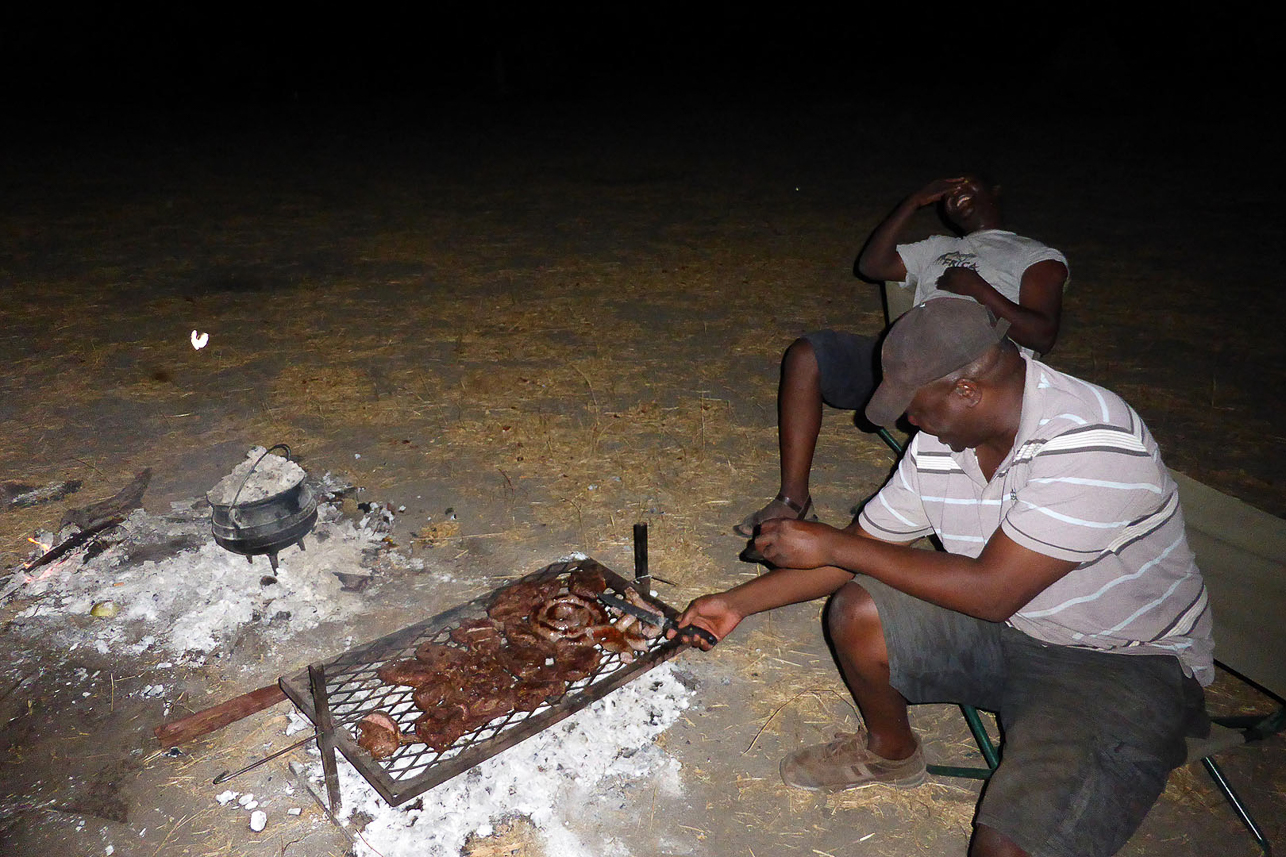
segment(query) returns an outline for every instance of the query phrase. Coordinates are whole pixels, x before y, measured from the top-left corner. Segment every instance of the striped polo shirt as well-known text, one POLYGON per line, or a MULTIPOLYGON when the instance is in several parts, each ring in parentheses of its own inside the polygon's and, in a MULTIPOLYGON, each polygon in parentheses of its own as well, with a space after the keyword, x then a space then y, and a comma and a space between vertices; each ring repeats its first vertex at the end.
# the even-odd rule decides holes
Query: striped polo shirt
POLYGON ((1156 443, 1137 413, 1115 394, 1026 357, 1027 364, 1021 419, 1014 446, 987 482, 971 449, 959 454, 923 431, 914 437, 896 472, 860 515, 861 528, 877 538, 901 543, 935 533, 948 552, 977 557, 997 527, 1016 543, 1035 552, 1080 564, 1034 598, 1007 620, 1010 625, 1043 642, 1133 654, 1172 654, 1204 685, 1213 680, 1212 615, 1205 586, 1188 544, 1176 485, 1163 464, 1156 443))

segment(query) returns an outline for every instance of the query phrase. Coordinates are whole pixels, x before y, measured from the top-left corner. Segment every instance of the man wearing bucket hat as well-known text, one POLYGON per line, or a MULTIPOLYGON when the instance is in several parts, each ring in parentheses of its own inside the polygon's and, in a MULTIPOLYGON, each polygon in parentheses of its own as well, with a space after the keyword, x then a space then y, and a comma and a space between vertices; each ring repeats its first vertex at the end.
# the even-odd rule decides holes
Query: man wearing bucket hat
POLYGON ((780 519, 763 523, 755 544, 775 568, 734 589, 696 599, 679 619, 725 637, 746 615, 833 594, 824 616, 842 673, 862 712, 865 730, 787 755, 780 768, 787 785, 834 792, 879 783, 906 788, 927 777, 920 741, 909 725, 907 702, 955 702, 997 712, 1004 732, 1003 761, 990 779, 976 816, 970 855, 1111 855, 1127 841, 1185 756, 1185 737, 1206 734, 1203 687, 1213 678, 1211 619, 1204 583, 1187 543, 1176 488, 1139 416, 1116 394, 1055 370, 1018 350, 1005 336, 1008 325, 976 302, 940 297, 916 306, 894 324, 882 348, 884 376, 866 411, 872 422, 886 425, 903 413, 920 428, 893 476, 844 531, 814 522, 780 519), (911 541, 936 534, 944 551, 912 549, 911 541))
MULTIPOLYGON (((1064 254, 1033 239, 1004 229, 999 185, 978 174, 937 180, 905 198, 869 237, 856 265, 865 278, 887 282, 891 319, 897 314, 892 304, 902 296, 916 304, 937 296, 954 295, 977 301, 1012 323, 1011 338, 1029 353, 1048 353, 1059 333, 1062 295, 1069 274, 1064 254), (911 243, 901 243, 917 210, 936 205, 956 235, 937 235, 911 243)), ((861 410, 878 380, 875 358, 877 338, 843 331, 823 330, 808 333, 793 342, 783 355, 778 393, 780 480, 777 496, 744 518, 733 528, 737 534, 752 538, 756 526, 764 520, 782 517, 808 519, 811 512, 810 470, 822 422, 823 404, 846 410, 861 410)), ((761 560, 754 551, 742 555, 748 562, 761 560)))

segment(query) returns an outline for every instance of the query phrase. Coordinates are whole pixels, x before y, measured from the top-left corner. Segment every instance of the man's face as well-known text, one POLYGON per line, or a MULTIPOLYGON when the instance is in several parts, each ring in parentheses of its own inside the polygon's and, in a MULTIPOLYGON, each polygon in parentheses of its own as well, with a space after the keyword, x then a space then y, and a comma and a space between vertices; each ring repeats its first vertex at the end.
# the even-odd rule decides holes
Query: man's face
POLYGON ((972 400, 956 382, 937 381, 920 388, 916 393, 906 411, 907 419, 922 431, 935 437, 958 453, 967 448, 974 448, 985 439, 976 409, 971 406, 972 400))
POLYGON ((967 232, 978 223, 984 211, 991 211, 997 208, 998 204, 994 188, 976 177, 967 177, 965 181, 956 186, 943 197, 943 210, 950 223, 967 232))

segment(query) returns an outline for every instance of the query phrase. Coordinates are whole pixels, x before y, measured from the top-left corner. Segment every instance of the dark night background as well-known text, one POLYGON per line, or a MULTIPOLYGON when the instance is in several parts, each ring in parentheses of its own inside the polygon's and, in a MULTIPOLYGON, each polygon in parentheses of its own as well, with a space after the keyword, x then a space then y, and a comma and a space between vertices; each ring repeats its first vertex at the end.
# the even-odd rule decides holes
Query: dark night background
POLYGON ((131 104, 169 112, 222 105, 341 101, 367 104, 394 97, 427 105, 474 99, 553 100, 603 96, 678 99, 760 93, 894 97, 911 102, 952 95, 977 108, 1032 95, 1104 111, 1192 107, 1237 109, 1259 103, 1268 88, 1255 78, 1270 68, 1275 33, 1257 4, 1186 3, 1136 7, 1131 4, 920 5, 906 4, 798 4, 752 12, 746 4, 556 4, 446 3, 402 8, 343 4, 327 11, 301 4, 272 10, 213 4, 143 13, 116 3, 81 9, 58 5, 5 13, 2 37, 9 120, 20 120, 13 108, 131 104))

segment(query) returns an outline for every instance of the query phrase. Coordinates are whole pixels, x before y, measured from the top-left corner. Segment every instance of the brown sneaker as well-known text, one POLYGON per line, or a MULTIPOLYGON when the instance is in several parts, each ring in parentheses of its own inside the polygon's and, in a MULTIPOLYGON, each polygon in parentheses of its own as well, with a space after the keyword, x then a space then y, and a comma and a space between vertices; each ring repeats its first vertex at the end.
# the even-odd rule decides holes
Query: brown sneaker
POLYGON ((787 785, 813 791, 835 792, 881 784, 902 788, 918 786, 926 780, 927 772, 921 746, 917 745, 915 752, 905 760, 890 760, 879 756, 867 749, 867 734, 863 731, 856 733, 839 733, 833 742, 803 748, 783 758, 780 767, 782 779, 787 785))

